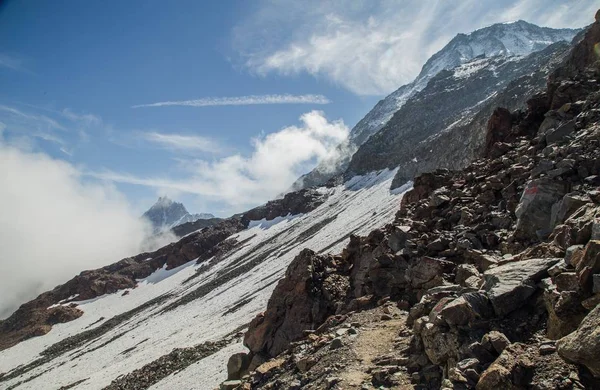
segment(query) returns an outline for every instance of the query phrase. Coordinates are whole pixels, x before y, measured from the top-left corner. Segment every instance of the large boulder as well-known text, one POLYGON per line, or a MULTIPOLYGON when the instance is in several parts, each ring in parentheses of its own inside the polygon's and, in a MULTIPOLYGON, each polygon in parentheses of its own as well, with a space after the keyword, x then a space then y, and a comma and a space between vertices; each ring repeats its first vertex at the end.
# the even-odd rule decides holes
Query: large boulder
POLYGON ((530 380, 533 374, 534 363, 527 357, 525 346, 521 344, 512 344, 503 350, 502 354, 482 373, 476 386, 476 390, 495 390, 504 389, 509 390, 525 388, 525 386, 530 380))
POLYGON ((530 181, 524 190, 515 213, 518 218, 515 233, 516 237, 522 239, 526 238, 531 239, 539 237, 545 237, 550 234, 552 230, 551 221, 551 212, 553 205, 563 198, 566 191, 566 187, 564 183, 550 180, 545 178, 541 178, 530 181))
POLYGON ((342 288, 338 288, 340 283, 328 277, 327 270, 336 269, 335 259, 331 256, 320 256, 311 250, 305 249, 291 262, 283 279, 279 282, 269 300, 266 312, 257 316, 250 324, 244 338, 244 344, 255 354, 273 357, 285 350, 291 342, 301 338, 304 330, 313 330, 324 322, 327 317, 335 313, 340 303, 345 299, 345 295, 349 286, 347 280, 343 284, 342 288))
POLYGON ((600 377, 600 305, 598 305, 584 318, 576 331, 564 337, 557 342, 557 349, 558 353, 561 357, 569 362, 585 365, 595 377, 600 377))
POLYGON ((545 259, 531 259, 518 261, 505 264, 495 268, 490 269, 484 273, 484 278, 485 282, 483 287, 486 291, 491 302, 495 313, 499 316, 503 316, 519 308, 525 304, 527 300, 537 289, 536 283, 547 276, 547 270, 562 259, 558 258, 549 258, 545 259))

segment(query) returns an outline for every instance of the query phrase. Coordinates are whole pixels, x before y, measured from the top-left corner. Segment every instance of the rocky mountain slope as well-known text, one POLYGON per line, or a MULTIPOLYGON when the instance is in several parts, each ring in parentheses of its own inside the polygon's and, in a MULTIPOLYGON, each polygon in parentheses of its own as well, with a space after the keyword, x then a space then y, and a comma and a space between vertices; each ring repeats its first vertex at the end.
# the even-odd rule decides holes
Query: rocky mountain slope
POLYGON ((477 58, 451 70, 441 72, 431 79, 425 88, 402 106, 388 123, 359 148, 350 161, 347 175, 357 172, 366 172, 392 166, 400 166, 398 183, 402 184, 419 173, 440 167, 452 169, 462 168, 480 152, 485 142, 485 123, 495 107, 501 106, 513 110, 524 107, 527 97, 544 86, 548 74, 561 63, 570 50, 570 46, 564 42, 560 42, 525 57, 495 57, 477 58))
POLYGON ((141 254, 96 270, 84 271, 66 283, 25 304, 0 324, 0 389, 132 389, 215 388, 267 389, 476 388, 480 390, 508 388, 565 389, 598 387, 598 317, 600 260, 598 254, 600 112, 599 77, 596 49, 600 38, 600 13, 596 22, 574 49, 559 43, 526 57, 481 57, 436 75, 415 97, 439 99, 445 89, 460 88, 469 105, 461 115, 440 105, 468 137, 442 138, 453 131, 430 134, 423 141, 454 150, 471 135, 481 143, 465 149, 464 164, 472 157, 483 157, 459 171, 435 170, 435 161, 412 183, 390 191, 392 180, 403 181, 404 171, 387 169, 368 172, 322 187, 302 190, 204 228, 188 222, 180 240, 154 252, 141 254), (566 56, 567 60, 553 73, 545 91, 528 99, 523 110, 514 112, 511 100, 534 91, 536 83, 566 56), (477 73, 504 82, 496 97, 488 86, 477 84, 477 73), (485 113, 476 100, 488 97, 509 108, 488 107, 485 113), (527 66, 539 66, 539 74, 523 71, 527 66), (510 72, 523 76, 517 80, 507 80, 510 72), (465 79, 488 93, 476 90, 465 79))
POLYGON ((549 79, 545 91, 531 97, 524 112, 511 112, 502 108, 495 109, 486 126, 486 142, 479 159, 460 171, 441 169, 417 176, 412 189, 404 195, 394 222, 363 237, 351 236, 349 244, 336 256, 303 250, 291 263, 284 278, 276 286, 265 311, 254 318, 243 338, 249 352, 233 354, 228 361, 228 380, 222 384, 222 389, 361 389, 380 388, 403 389, 591 389, 600 387, 600 184, 600 53, 600 10, 593 25, 549 79))
MULTIPOLYGON (((352 154, 374 134, 380 131, 400 108, 416 94, 424 89, 432 78, 442 71, 453 69, 478 57, 498 57, 503 60, 513 56, 523 57, 543 49, 556 42, 570 42, 579 30, 572 29, 553 29, 541 27, 522 21, 497 24, 474 31, 469 34, 459 34, 427 61, 414 81, 401 87, 377 103, 375 107, 351 129, 349 140, 339 147, 340 160, 323 164, 301 178, 292 188, 296 189, 325 184, 331 178, 344 172, 348 167, 352 154)), ((481 84, 485 83, 481 79, 487 77, 486 73, 470 74, 482 63, 475 60, 475 65, 464 67, 459 76, 467 81, 476 80, 481 84)), ((501 90, 505 84, 494 86, 495 80, 491 77, 487 82, 487 90, 492 89, 489 93, 501 90)), ((505 81, 515 80, 528 72, 522 72, 505 81)), ((463 110, 479 110, 476 106, 463 107, 463 110)), ((535 64, 531 64, 530 72, 536 72, 535 64)), ((510 77, 510 73, 503 76, 510 77)))
POLYGON ((159 197, 156 203, 141 216, 150 222, 153 228, 154 232, 166 231, 185 223, 190 223, 199 220, 206 220, 213 219, 216 217, 210 213, 190 214, 182 203, 172 201, 172 200, 165 196, 166 197, 159 197))
POLYGON ((224 364, 229 355, 242 349, 238 332, 263 308, 275 284, 282 276, 291 260, 306 246, 324 253, 341 249, 351 233, 363 234, 392 220, 402 194, 388 190, 395 171, 385 171, 360 177, 335 187, 303 190, 187 235, 179 241, 151 253, 144 253, 96 270, 82 272, 70 281, 23 305, 8 319, 0 322, 0 388, 39 389, 67 387, 82 389, 117 388, 192 388, 211 389, 226 377, 224 364))

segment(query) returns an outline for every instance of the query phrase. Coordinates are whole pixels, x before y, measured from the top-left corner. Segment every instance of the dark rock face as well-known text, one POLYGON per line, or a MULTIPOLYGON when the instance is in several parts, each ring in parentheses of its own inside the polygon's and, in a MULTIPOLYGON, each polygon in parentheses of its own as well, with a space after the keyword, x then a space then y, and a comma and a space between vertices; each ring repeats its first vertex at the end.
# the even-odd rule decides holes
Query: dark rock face
POLYGON ((344 302, 348 285, 347 278, 330 278, 327 274, 327 268, 332 270, 337 268, 341 259, 328 256, 320 256, 305 248, 289 265, 285 277, 278 284, 268 304, 266 312, 256 317, 250 324, 244 338, 244 343, 252 353, 273 357, 280 353, 288 347, 289 343, 296 340, 302 336, 304 330, 315 329, 330 315, 335 313, 339 301, 344 302))
POLYGON ((511 110, 521 109, 534 92, 544 87, 548 74, 568 55, 569 45, 565 43, 558 43, 514 62, 504 57, 479 59, 472 65, 477 71, 461 77, 460 68, 450 71, 442 71, 432 79, 422 91, 414 95, 379 132, 369 138, 357 151, 350 162, 346 176, 365 173, 374 170, 400 167, 392 186, 399 186, 421 173, 431 171, 438 168, 461 169, 484 152, 488 135, 486 128, 490 116, 498 106, 511 110))
POLYGON ((326 200, 327 196, 314 189, 303 189, 303 190, 287 193, 283 198, 267 202, 265 205, 257 207, 241 215, 241 219, 247 223, 252 220, 263 220, 261 219, 271 220, 277 217, 282 217, 289 214, 293 215, 312 211, 320 205, 326 200))
POLYGON ((211 218, 207 219, 199 219, 195 221, 191 222, 187 222, 180 225, 175 226, 170 230, 178 237, 182 237, 192 232, 208 227, 215 225, 223 221, 223 219, 219 218, 211 218))

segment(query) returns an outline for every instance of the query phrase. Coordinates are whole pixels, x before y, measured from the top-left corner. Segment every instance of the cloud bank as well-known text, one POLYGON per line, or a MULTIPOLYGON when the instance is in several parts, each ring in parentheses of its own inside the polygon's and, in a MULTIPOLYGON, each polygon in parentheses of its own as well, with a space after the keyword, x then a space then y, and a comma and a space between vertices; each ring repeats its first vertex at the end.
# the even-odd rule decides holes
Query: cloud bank
POLYGON ((199 195, 205 198, 225 203, 229 212, 239 212, 273 198, 287 189, 302 174, 323 161, 334 161, 339 150, 335 147, 348 138, 349 129, 341 120, 329 121, 321 111, 311 111, 300 116, 300 126, 289 126, 268 135, 256 137, 252 140, 253 152, 248 156, 235 154, 212 161, 198 160, 181 161, 188 176, 178 179, 159 177, 140 177, 122 173, 109 171, 99 172, 89 172, 86 174, 105 180, 147 186, 163 190, 169 190, 199 195))
POLYGON ((329 99, 322 95, 315 95, 311 94, 305 95, 300 95, 280 94, 278 95, 254 95, 234 97, 211 97, 193 100, 177 101, 168 101, 146 104, 135 105, 131 108, 174 106, 202 107, 213 106, 231 106, 254 105, 283 104, 318 104, 320 105, 332 103, 329 99))
MULTIPOLYGON (((137 254, 143 249, 150 229, 138 216, 132 214, 130 205, 113 186, 86 181, 75 167, 63 161, 52 159, 48 155, 23 151, 0 143, 0 202, 3 206, 0 216, 0 313, 0 319, 8 316, 18 305, 67 280, 85 269, 95 268, 115 262, 126 256, 137 254)), ((158 246, 167 243, 162 241, 153 243, 158 246)))
POLYGON ((426 60, 460 32, 466 33, 495 23, 522 19, 542 26, 557 27, 582 27, 592 22, 598 3, 592 0, 565 1, 559 0, 465 0, 460 2, 443 0, 371 1, 356 1, 349 5, 346 1, 327 1, 309 0, 300 2, 289 0, 264 0, 248 16, 246 21, 237 26, 233 34, 234 48, 238 51, 245 66, 258 74, 265 75, 273 72, 285 75, 307 73, 316 77, 322 77, 358 95, 384 95, 413 80, 426 60))

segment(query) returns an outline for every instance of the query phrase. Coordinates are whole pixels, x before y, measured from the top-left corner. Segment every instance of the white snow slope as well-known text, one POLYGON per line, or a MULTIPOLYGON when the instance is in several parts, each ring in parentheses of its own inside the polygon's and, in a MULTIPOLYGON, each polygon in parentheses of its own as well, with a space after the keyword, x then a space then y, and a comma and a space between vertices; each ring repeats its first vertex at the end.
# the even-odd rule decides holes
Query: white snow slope
MULTIPOLYGON (((15 385, 19 389, 55 389, 81 381, 75 389, 100 389, 108 385, 116 378, 139 368, 170 352, 175 348, 193 346, 209 340, 216 341, 247 323, 259 312, 265 310, 268 298, 290 262, 304 247, 319 252, 339 252, 347 243, 349 233, 364 234, 391 221, 399 206, 403 191, 390 192, 389 187, 395 171, 386 170, 355 178, 340 186, 319 190, 331 194, 325 203, 310 213, 282 218, 273 222, 259 221, 252 223, 250 228, 235 235, 242 245, 225 259, 210 266, 197 264, 193 261, 173 270, 159 270, 140 282, 138 287, 123 296, 121 292, 78 303, 85 315, 71 322, 55 325, 47 335, 30 339, 0 353, 0 372, 7 372, 34 361, 45 348, 67 337, 98 326, 117 314, 124 313, 166 293, 173 294, 169 299, 142 311, 95 339, 13 379, 0 383, 0 388, 5 389, 15 385), (265 259, 240 276, 213 289, 203 297, 161 313, 162 309, 187 293, 213 281, 220 270, 241 267, 262 254, 265 259), (182 283, 198 270, 204 270, 200 276, 187 283, 182 283), (246 300, 250 301, 229 314, 227 310, 246 300)), ((226 378, 226 363, 230 355, 244 349, 240 340, 218 352, 154 384, 151 389, 212 389, 226 378)))

